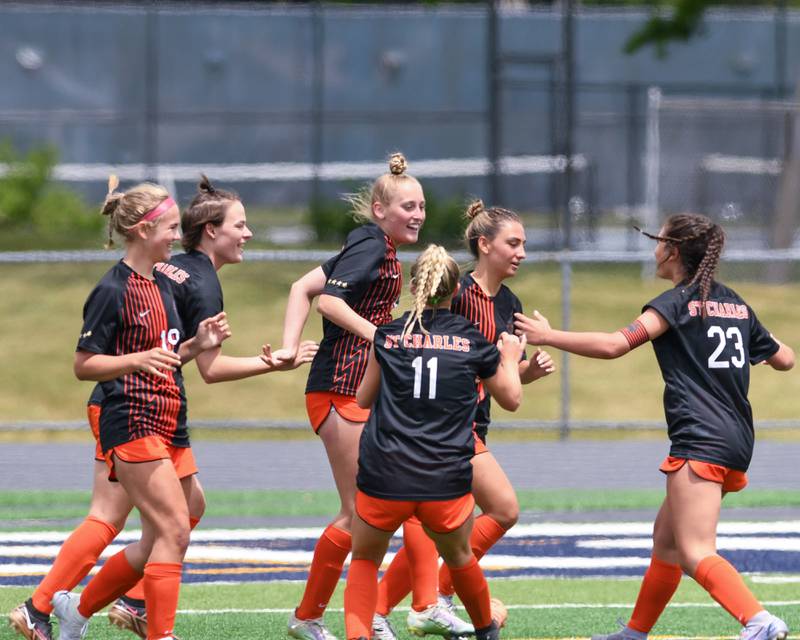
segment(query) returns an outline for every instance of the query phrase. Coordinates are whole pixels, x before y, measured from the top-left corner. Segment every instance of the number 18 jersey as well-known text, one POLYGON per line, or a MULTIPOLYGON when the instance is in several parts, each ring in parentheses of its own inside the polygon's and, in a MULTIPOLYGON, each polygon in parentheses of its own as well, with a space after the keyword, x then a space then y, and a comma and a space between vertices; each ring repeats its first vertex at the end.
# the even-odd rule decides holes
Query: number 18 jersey
POLYGON ((754 312, 737 293, 720 283, 713 282, 706 305, 706 318, 702 314, 699 287, 681 284, 663 293, 642 307, 654 309, 669 323, 670 328, 652 342, 665 384, 664 405, 671 446, 670 455, 717 464, 746 472, 752 456, 754 438, 751 406, 748 400, 750 365, 761 362, 776 353, 780 346, 758 320, 754 312))
POLYGON ((471 459, 474 454, 473 426, 478 402, 476 378, 485 379, 494 376, 499 365, 499 351, 464 317, 442 309, 423 312, 423 325, 430 334, 421 333, 417 324, 414 331, 401 338, 407 315, 377 329, 375 336, 374 353, 381 370, 380 390, 360 440, 358 489, 376 498, 403 500, 448 500, 470 493, 472 477, 471 459))

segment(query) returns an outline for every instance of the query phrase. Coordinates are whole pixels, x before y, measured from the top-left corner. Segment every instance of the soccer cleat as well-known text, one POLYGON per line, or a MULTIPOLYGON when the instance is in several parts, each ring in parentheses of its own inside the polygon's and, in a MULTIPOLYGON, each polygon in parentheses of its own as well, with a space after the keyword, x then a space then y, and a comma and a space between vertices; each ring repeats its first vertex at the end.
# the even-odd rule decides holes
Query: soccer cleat
POLYGON ((59 622, 59 640, 81 640, 85 637, 89 623, 89 619, 82 616, 77 609, 81 597, 77 594, 73 594, 66 591, 57 591, 52 600, 53 608, 53 613, 57 618, 59 622))
POLYGON ((421 636, 428 634, 434 634, 449 638, 453 636, 473 635, 475 631, 473 625, 467 623, 462 620, 446 607, 437 603, 420 612, 411 609, 407 618, 407 628, 412 635, 421 636))
POLYGON ((376 613, 373 618, 371 640, 397 640, 397 635, 390 622, 388 616, 384 616, 376 613))
POLYGON ((648 635, 647 633, 634 630, 629 628, 621 619, 617 621, 621 628, 619 631, 610 634, 602 635, 595 635, 591 636, 591 640, 646 640, 648 635))
POLYGON ((147 620, 145 607, 122 596, 116 600, 109 611, 108 616, 109 623, 121 629, 131 631, 139 637, 145 639, 147 636, 147 620))
POLYGON ((52 626, 50 622, 49 616, 38 611, 33 605, 30 598, 26 602, 20 605, 10 612, 9 617, 9 623, 11 627, 27 640, 52 640, 52 626))
POLYGON ((475 640, 500 640, 500 630, 496 622, 493 621, 489 627, 481 630, 476 630, 475 640))
POLYGON ((324 624, 322 617, 308 620, 299 620, 294 613, 289 617, 287 633, 289 637, 295 638, 299 640, 337 640, 335 636, 331 634, 324 624))
POLYGON ((763 611, 750 620, 746 626, 742 629, 740 636, 740 640, 785 640, 788 636, 788 627, 784 621, 775 616, 763 611))

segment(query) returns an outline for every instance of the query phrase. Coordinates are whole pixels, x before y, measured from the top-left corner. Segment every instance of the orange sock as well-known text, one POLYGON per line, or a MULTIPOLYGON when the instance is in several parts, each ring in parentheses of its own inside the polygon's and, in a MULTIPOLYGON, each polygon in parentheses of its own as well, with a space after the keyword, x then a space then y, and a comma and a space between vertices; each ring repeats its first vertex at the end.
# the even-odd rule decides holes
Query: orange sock
MULTIPOLYGON (((505 533, 505 529, 492 518, 489 515, 483 514, 475 519, 470 539, 470 543, 473 553, 477 559, 482 558, 486 553, 505 533)), ((449 570, 446 564, 443 564, 439 571, 439 592, 445 595, 452 596, 455 592, 449 570)))
POLYGON ((55 592, 59 590, 71 591, 89 572, 96 562, 102 552, 119 533, 111 524, 90 516, 81 523, 64 542, 50 570, 33 593, 32 602, 35 608, 44 613, 50 614, 52 610, 51 600, 55 592))
MULTIPOLYGON (((124 597, 129 600, 134 601, 142 607, 145 601, 144 584, 144 580, 142 579, 131 589, 124 594, 124 597)), ((189 517, 190 529, 193 530, 200 521, 200 518, 194 517, 189 517)))
POLYGON ((105 562, 101 569, 90 581, 81 594, 78 611, 81 615, 87 618, 115 600, 137 582, 142 576, 142 572, 131 566, 123 549, 105 562))
POLYGON ((465 607, 476 630, 488 628, 492 623, 489 588, 477 559, 473 556, 472 560, 462 567, 450 567, 450 572, 455 590, 465 607))
POLYGON ((346 638, 350 640, 356 640, 362 637, 369 639, 372 635, 372 622, 375 609, 377 594, 377 581, 378 567, 372 560, 358 559, 350 563, 344 597, 344 607, 346 638))
POLYGON ((411 577, 406 548, 402 546, 398 551, 380 581, 378 587, 378 593, 376 611, 379 615, 387 616, 403 599, 411 590, 411 577))
POLYGON ((181 579, 182 563, 165 563, 149 562, 145 565, 144 574, 144 584, 147 618, 148 622, 147 640, 159 640, 172 637, 178 602, 181 579))
POLYGON ((695 570, 694 579, 729 613, 744 626, 754 615, 764 609, 746 586, 737 570, 726 560, 716 554, 707 557, 700 561, 695 570))
POLYGON ((682 575, 682 570, 680 566, 664 562, 653 555, 651 559, 651 563, 644 576, 631 618, 627 626, 632 629, 645 633, 649 633, 674 594, 680 582, 682 575))
POLYGON ((329 600, 335 589, 342 572, 344 562, 351 548, 352 538, 350 533, 329 524, 316 545, 307 583, 302 600, 295 613, 298 618, 304 620, 313 619, 322 616, 329 600))
POLYGON ((404 543, 408 565, 408 571, 412 592, 412 608, 417 611, 422 611, 437 603, 438 597, 438 552, 434 542, 426 534, 421 523, 415 516, 404 523, 404 543))

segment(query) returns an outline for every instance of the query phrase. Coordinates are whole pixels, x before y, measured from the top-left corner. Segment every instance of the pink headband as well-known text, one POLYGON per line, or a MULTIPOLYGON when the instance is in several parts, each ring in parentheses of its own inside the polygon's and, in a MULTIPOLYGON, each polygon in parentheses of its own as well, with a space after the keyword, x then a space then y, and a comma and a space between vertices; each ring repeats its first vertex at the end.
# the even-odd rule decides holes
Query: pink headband
POLYGON ((172 207, 176 205, 175 201, 169 196, 157 206, 151 210, 146 213, 142 218, 143 221, 149 221, 153 220, 157 218, 168 210, 172 207))

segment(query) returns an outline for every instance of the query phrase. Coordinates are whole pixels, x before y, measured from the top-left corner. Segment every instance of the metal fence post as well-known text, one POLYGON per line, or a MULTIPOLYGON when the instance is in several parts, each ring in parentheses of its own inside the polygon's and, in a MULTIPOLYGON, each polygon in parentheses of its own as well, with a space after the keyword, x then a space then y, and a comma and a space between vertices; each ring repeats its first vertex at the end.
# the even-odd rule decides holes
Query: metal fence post
MULTIPOLYGON (((569 438, 571 429, 570 418, 571 392, 569 370, 569 353, 562 350, 561 367, 561 396, 560 419, 560 438, 564 440, 569 438)), ((561 268, 561 291, 562 313, 562 330, 568 331, 570 327, 571 313, 571 291, 572 263, 569 251, 563 251, 560 256, 561 268)))

